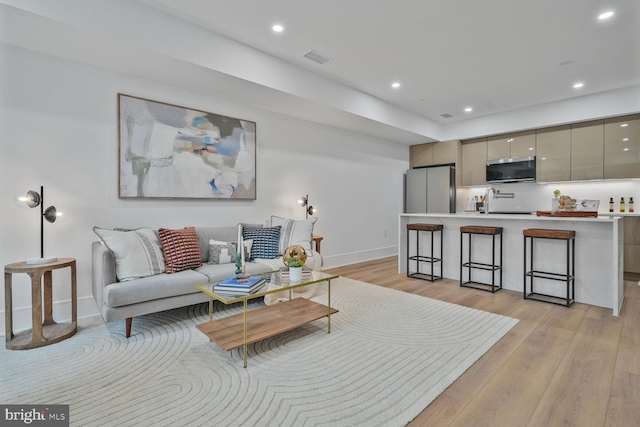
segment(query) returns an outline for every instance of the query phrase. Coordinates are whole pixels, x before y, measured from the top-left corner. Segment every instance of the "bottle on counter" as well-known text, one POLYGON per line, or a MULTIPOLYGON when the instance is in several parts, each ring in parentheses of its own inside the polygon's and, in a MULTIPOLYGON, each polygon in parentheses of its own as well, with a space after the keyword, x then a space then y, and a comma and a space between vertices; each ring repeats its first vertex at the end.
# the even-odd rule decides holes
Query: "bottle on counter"
POLYGON ((614 212, 614 202, 613 197, 611 197, 609 203, 609 212, 614 212))
POLYGON ((625 204, 624 197, 621 197, 620 206, 620 212, 625 212, 625 204))
POLYGON ((634 212, 634 204, 633 197, 630 197, 629 204, 629 211, 630 213, 634 212))

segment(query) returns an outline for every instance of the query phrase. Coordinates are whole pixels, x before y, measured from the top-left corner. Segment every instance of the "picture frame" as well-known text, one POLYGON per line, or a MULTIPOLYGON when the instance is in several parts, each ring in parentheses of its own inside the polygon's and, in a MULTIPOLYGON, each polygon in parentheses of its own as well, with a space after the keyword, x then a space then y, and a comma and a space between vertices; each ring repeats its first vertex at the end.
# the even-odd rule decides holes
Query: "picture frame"
POLYGON ((118 127, 119 151, 118 173, 119 199, 209 199, 256 200, 256 122, 118 93, 118 127))

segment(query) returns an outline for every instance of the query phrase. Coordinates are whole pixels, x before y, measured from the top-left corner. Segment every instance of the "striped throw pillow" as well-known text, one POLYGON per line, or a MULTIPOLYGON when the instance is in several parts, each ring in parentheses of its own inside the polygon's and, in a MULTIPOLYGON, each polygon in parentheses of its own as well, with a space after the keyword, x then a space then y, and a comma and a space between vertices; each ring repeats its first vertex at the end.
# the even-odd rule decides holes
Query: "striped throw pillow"
POLYGON ((302 246, 306 251, 310 251, 312 247, 311 243, 313 234, 314 226, 318 218, 311 218, 303 220, 296 220, 288 219, 276 216, 271 216, 271 225, 276 226, 280 225, 282 227, 280 236, 279 247, 279 252, 282 256, 288 246, 298 245, 302 246))
POLYGON ((242 231, 244 240, 253 239, 253 244, 251 250, 251 259, 261 258, 262 259, 273 259, 279 257, 279 250, 278 250, 281 226, 277 226, 275 227, 256 228, 252 227, 243 227, 242 231))
POLYGON ((154 231, 149 228, 143 228, 125 231, 121 230, 113 230, 97 227, 93 227, 94 232, 99 236, 103 243, 113 253, 116 266, 116 278, 121 282, 143 277, 147 277, 165 272, 165 263, 160 243, 157 236, 154 231))
POLYGON ((202 266, 200 251, 196 232, 193 226, 188 228, 175 230, 162 228, 158 229, 159 238, 164 255, 167 274, 173 273, 202 266))

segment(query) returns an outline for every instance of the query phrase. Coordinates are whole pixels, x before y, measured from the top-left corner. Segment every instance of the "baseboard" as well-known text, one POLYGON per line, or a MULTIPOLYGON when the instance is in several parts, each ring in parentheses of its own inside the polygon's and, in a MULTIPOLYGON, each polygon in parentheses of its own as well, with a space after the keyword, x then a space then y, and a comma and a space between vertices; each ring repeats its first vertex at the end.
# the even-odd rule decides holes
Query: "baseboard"
POLYGON ((327 269, 349 265, 361 262, 370 261, 382 258, 398 255, 398 246, 389 246, 391 247, 380 248, 345 254, 329 256, 323 256, 323 269, 327 269))
MULTIPOLYGON (((14 334, 32 328, 32 311, 30 306, 24 306, 22 307, 14 307, 12 320, 13 322, 13 330, 14 334)), ((93 297, 89 296, 78 299, 78 319, 85 319, 100 315, 93 297)), ((55 321, 61 323, 71 321, 71 300, 53 302, 53 316, 55 321)), ((0 312, 0 326, 1 324, 0 336, 6 336, 5 309, 0 312)))

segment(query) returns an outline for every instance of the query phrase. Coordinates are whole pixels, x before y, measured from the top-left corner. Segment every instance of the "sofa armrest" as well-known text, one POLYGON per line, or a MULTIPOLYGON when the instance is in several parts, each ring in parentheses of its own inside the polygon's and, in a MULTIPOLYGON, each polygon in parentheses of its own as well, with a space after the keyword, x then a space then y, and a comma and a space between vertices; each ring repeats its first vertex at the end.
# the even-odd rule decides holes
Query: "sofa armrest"
POLYGON ((99 310, 102 311, 103 301, 103 293, 106 286, 117 281, 115 265, 115 259, 113 253, 106 247, 99 242, 92 242, 92 291, 99 310))

